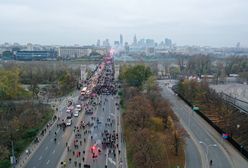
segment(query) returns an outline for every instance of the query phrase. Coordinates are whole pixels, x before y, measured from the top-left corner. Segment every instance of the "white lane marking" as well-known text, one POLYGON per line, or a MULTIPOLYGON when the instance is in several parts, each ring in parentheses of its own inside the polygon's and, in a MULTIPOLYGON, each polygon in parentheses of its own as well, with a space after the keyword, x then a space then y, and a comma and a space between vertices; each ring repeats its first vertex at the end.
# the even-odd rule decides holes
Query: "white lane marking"
POLYGON ((49 148, 46 146, 45 150, 47 150, 49 148))
POLYGON ((54 149, 52 153, 53 153, 54 155, 55 151, 54 149))
POLYGON ((58 146, 60 143, 61 142, 58 142, 58 146))
POLYGON ((35 168, 36 168, 36 166, 32 167, 35 168))
POLYGON ((106 155, 106 160, 105 165, 108 165, 108 149, 109 151, 108 147, 105 155, 106 155))
POLYGON ((112 164, 116 165, 116 163, 113 159, 109 157, 108 159, 112 164))
POLYGON ((41 160, 42 158, 42 156, 40 156, 38 160, 41 160))
POLYGON ((50 160, 49 160, 46 162, 47 166, 50 162, 50 160))
POLYGON ((60 129, 59 127, 55 132, 58 133, 60 129))

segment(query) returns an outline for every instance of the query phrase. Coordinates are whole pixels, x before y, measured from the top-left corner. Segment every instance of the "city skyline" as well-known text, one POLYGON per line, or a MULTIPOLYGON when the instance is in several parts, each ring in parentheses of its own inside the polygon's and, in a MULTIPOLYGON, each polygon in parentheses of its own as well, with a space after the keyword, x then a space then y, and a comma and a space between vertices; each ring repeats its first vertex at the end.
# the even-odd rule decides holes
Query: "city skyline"
POLYGON ((248 41, 247 37, 248 31, 248 22, 246 21, 248 1, 242 0, 238 0, 234 2, 230 0, 211 0, 207 1, 191 0, 184 2, 178 0, 174 1, 150 0, 143 1, 139 0, 134 1, 114 0, 108 0, 103 2, 94 0, 90 1, 83 1, 75 0, 71 1, 59 0, 37 2, 33 2, 29 0, 19 1, 15 0, 9 1, 4 0, 0 2, 0 9, 2 12, 0 19, 2 23, 0 29, 0 43, 8 42, 10 43, 17 42, 23 44, 27 43, 55 45, 74 45, 72 44, 87 45, 96 44, 97 39, 104 40, 108 38, 111 43, 120 39, 120 33, 123 37, 123 43, 127 42, 131 43, 135 33, 138 39, 144 38, 153 39, 158 42, 168 38, 172 39, 177 45, 193 45, 219 47, 233 47, 240 41, 240 47, 248 47, 248 41))

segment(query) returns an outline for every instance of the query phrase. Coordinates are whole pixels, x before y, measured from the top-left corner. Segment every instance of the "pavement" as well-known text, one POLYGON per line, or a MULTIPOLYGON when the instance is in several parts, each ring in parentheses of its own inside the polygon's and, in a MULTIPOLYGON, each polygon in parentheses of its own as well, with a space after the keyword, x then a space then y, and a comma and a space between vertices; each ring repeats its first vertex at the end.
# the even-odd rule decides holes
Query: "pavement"
POLYGON ((117 108, 116 103, 119 103, 119 99, 115 96, 109 95, 110 96, 105 95, 101 95, 98 99, 97 104, 99 104, 95 108, 95 112, 91 115, 83 113, 80 117, 80 122, 77 123, 79 127, 80 127, 81 120, 86 123, 90 122, 95 124, 92 127, 79 128, 77 132, 81 134, 81 138, 77 138, 74 134, 68 143, 68 150, 66 150, 61 158, 59 163, 56 167, 77 167, 82 166, 86 164, 92 166, 90 167, 97 168, 107 166, 108 168, 112 168, 117 167, 122 168, 127 167, 126 163, 125 150, 125 145, 123 139, 121 130, 120 115, 119 111, 117 108), (107 129, 110 133, 114 131, 118 133, 118 138, 115 144, 119 143, 118 144, 118 148, 108 148, 110 147, 105 148, 102 144, 102 140, 103 138, 102 133, 107 129), (102 151, 100 152, 95 152, 97 157, 93 159, 91 150, 94 145, 102 151), (92 119, 92 117, 100 119, 98 123, 96 119, 92 119), (75 141, 79 141, 75 147, 74 144, 75 141), (80 156, 76 155, 80 152, 80 156), (100 105, 98 102, 102 102, 100 105), (79 147, 76 146, 79 145, 79 147))
POLYGON ((180 122, 186 130, 190 136, 191 141, 186 139, 186 147, 185 151, 186 155, 186 167, 204 167, 209 168, 207 167, 216 168, 248 168, 248 163, 233 146, 226 141, 207 123, 199 116, 193 112, 193 110, 178 97, 174 93, 169 87, 165 85, 165 81, 159 81, 159 84, 162 89, 162 96, 169 100, 172 106, 173 110, 178 117, 180 122), (214 161, 213 162, 212 166, 210 166, 210 160, 214 161))
MULTIPOLYGON (((46 130, 45 134, 42 137, 39 133, 38 139, 39 137, 39 143, 31 143, 27 149, 29 151, 28 153, 24 152, 20 156, 18 164, 15 166, 17 167, 38 168, 42 167, 47 168, 52 167, 50 168, 56 167, 56 162, 58 162, 60 158, 60 154, 62 154, 64 150, 66 141, 72 133, 72 130, 67 129, 64 134, 63 131, 58 127, 57 126, 57 120, 53 121, 55 122, 50 121, 48 124, 50 126, 45 126, 46 130), (56 131, 56 138, 58 139, 56 143, 54 143, 55 133, 56 131)), ((59 116, 61 113, 65 113, 67 104, 68 97, 64 97, 56 100, 50 101, 49 102, 49 103, 54 105, 54 109, 58 108, 58 110, 55 115, 59 116)), ((78 97, 79 94, 77 90, 77 92, 73 92, 69 97, 73 97, 75 101, 78 97)))

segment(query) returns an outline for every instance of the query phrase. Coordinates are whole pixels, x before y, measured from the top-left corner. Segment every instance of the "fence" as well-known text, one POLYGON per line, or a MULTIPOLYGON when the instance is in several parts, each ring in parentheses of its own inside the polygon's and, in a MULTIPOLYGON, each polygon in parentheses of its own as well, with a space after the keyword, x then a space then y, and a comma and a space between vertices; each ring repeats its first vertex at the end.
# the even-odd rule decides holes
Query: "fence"
POLYGON ((221 91, 220 95, 222 98, 224 100, 231 105, 240 110, 240 112, 244 112, 244 113, 248 114, 248 109, 247 111, 248 107, 248 102, 246 102, 235 97, 233 97, 229 95, 222 92, 221 91))

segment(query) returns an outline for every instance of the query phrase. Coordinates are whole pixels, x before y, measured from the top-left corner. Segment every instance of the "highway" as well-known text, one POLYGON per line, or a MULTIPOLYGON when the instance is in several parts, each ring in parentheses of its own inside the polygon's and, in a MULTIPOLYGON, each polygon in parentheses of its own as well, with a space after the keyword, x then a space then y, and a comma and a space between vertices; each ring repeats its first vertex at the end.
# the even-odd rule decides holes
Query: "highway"
POLYGON ((88 166, 98 168, 98 167, 123 168, 127 167, 125 150, 125 146, 122 135, 123 135, 121 127, 121 117, 119 109, 119 97, 116 96, 117 90, 114 81, 114 68, 111 55, 108 55, 95 71, 91 78, 87 82, 87 90, 84 92, 78 92, 70 97, 70 99, 66 99, 58 105, 58 116, 59 118, 53 126, 48 128, 47 133, 36 149, 31 155, 25 166, 27 168, 38 168, 83 167, 88 166), (67 126, 63 129, 64 123, 68 123, 68 117, 69 113, 75 114, 76 109, 76 105, 81 105, 81 110, 78 116, 72 116, 72 124, 67 126), (68 106, 68 100, 72 101, 72 104, 68 106), (63 126, 58 126, 61 122, 63 126), (66 119, 63 122, 62 119, 66 119))
POLYGON ((194 163, 194 159, 196 155, 196 149, 199 151, 200 157, 196 158, 197 162, 201 159, 202 161, 202 167, 210 167, 210 160, 212 160, 212 164, 211 168, 231 168, 235 167, 240 168, 248 168, 248 162, 229 144, 209 125, 202 119, 196 114, 194 114, 193 110, 178 97, 174 94, 172 90, 166 86, 165 87, 164 81, 159 81, 159 84, 162 89, 162 96, 168 99, 172 106, 173 111, 176 113, 180 121, 189 134, 191 139, 193 140, 194 144, 187 142, 186 153, 186 162, 189 167, 196 167, 192 165, 199 165, 199 163, 194 163), (187 148, 193 150, 187 150, 187 148), (191 157, 187 155, 193 155, 191 157))
MULTIPOLYGON (((52 168, 56 167, 56 166, 59 161, 62 154, 66 147, 66 143, 72 134, 73 130, 69 128, 65 129, 65 131, 62 130, 62 128, 56 126, 56 123, 54 126, 50 128, 50 131, 41 143, 38 148, 32 156, 28 162, 25 167, 28 168, 52 168), (55 143, 54 139, 56 137, 56 141, 55 143), (56 132, 56 136, 55 136, 55 132, 56 132)), ((62 102, 59 106, 59 112, 60 110, 62 114, 66 112, 66 106, 65 102, 62 102)), ((74 118, 72 123, 73 125, 77 122, 77 118, 74 118)), ((78 94, 72 99, 76 100, 79 94, 78 94)))

